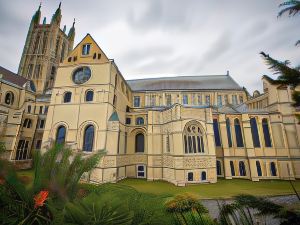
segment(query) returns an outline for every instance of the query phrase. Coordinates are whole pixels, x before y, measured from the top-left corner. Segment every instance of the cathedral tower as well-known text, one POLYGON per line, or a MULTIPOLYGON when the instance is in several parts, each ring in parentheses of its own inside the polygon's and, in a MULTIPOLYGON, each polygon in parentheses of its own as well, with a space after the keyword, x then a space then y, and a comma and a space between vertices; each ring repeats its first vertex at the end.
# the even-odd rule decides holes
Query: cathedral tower
POLYGON ((58 65, 70 52, 73 48, 75 33, 75 20, 67 35, 66 32, 66 25, 63 29, 60 29, 61 19, 61 2, 58 8, 53 15, 50 23, 46 24, 46 18, 42 19, 44 23, 40 24, 41 14, 41 4, 35 13, 32 18, 28 32, 20 63, 19 65, 18 74, 28 79, 33 80, 38 94, 42 94, 51 89, 53 85, 55 78, 58 65))

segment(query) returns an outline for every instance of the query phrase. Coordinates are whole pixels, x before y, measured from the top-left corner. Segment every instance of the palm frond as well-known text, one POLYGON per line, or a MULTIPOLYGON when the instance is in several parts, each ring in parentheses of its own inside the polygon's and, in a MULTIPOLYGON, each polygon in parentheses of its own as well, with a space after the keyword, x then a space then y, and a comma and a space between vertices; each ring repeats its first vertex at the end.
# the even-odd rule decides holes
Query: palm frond
POLYGON ((288 2, 284 2, 279 5, 279 7, 286 7, 284 8, 283 9, 279 11, 278 16, 279 17, 281 17, 283 14, 288 13, 289 16, 293 16, 300 12, 300 1, 286 1, 288 2))

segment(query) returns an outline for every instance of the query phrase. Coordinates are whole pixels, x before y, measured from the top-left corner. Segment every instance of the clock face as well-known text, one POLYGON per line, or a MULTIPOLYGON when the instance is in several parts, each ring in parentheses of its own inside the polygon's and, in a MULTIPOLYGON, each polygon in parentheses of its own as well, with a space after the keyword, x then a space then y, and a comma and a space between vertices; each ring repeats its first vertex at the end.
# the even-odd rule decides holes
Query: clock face
POLYGON ((76 84, 82 84, 89 80, 91 76, 91 71, 89 67, 79 67, 81 68, 77 68, 73 73, 73 82, 76 84))

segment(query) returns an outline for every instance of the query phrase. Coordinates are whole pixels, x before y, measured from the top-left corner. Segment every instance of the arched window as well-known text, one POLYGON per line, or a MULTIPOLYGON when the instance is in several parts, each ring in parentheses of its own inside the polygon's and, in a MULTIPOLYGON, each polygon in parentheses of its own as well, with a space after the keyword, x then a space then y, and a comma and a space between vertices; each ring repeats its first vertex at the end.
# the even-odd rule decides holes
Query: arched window
POLYGON ((135 151, 138 152, 143 153, 144 151, 144 135, 142 133, 138 133, 135 138, 135 151))
POLYGON ((64 103, 72 102, 71 101, 72 93, 70 92, 65 92, 64 97, 64 103))
POLYGON ((201 181, 206 181, 207 177, 206 179, 206 173, 207 172, 203 171, 201 173, 201 181))
POLYGON ((92 125, 88 125, 85 129, 84 133, 83 150, 84 151, 91 152, 93 150, 94 136, 94 126, 92 125))
POLYGON ((255 118, 250 118, 250 122, 251 128, 252 138, 254 147, 260 147, 260 143, 258 130, 257 123, 255 118))
POLYGON ((256 161, 256 165, 257 171, 258 176, 262 176, 262 172, 260 162, 258 161, 256 161))
POLYGON ((64 144, 65 142, 66 130, 65 126, 59 126, 57 130, 56 139, 56 144, 64 144))
POLYGON ((270 163, 271 175, 273 176, 277 176, 277 172, 275 163, 273 162, 270 163))
POLYGON ((188 181, 193 181, 193 172, 188 172, 188 181))
POLYGON ((221 162, 218 160, 217 159, 216 164, 217 175, 222 175, 221 162))
POLYGON ((236 141, 237 147, 244 147, 243 138, 242 134, 241 127, 239 120, 239 119, 236 118, 234 121, 235 133, 236 137, 236 141))
POLYGON ((28 113, 31 113, 31 105, 28 105, 27 110, 28 113))
POLYGON ((230 161, 230 165, 231 173, 232 176, 235 176, 235 170, 233 161, 230 161))
POLYGON ((85 99, 86 102, 93 101, 94 92, 91 90, 89 90, 86 92, 85 99))
POLYGON ((221 146, 221 141, 219 129, 219 124, 217 119, 213 119, 213 128, 214 132, 215 144, 218 148, 219 147, 221 146))
POLYGON ((245 165, 243 161, 240 161, 239 164, 239 168, 240 176, 246 176, 246 172, 245 165))
POLYGON ((11 92, 7 92, 5 96, 5 104, 10 105, 12 105, 14 101, 14 94, 11 92))
POLYGON ((202 129, 201 125, 197 122, 196 121, 192 121, 192 122, 187 123, 184 129, 183 135, 185 152, 187 154, 200 153, 204 153, 204 142, 202 129))
POLYGON ((230 119, 228 118, 226 118, 226 128, 227 132, 228 146, 231 147, 232 147, 232 139, 231 130, 230 119))
POLYGON ((272 142, 269 130, 268 120, 265 117, 262 121, 262 125, 264 136, 265 143, 265 147, 272 147, 272 142))
POLYGON ((26 128, 31 128, 32 124, 32 120, 27 118, 26 118, 23 123, 23 127, 26 128))
POLYGON ((136 120, 136 125, 143 125, 144 123, 144 118, 140 117, 139 116, 136 120))

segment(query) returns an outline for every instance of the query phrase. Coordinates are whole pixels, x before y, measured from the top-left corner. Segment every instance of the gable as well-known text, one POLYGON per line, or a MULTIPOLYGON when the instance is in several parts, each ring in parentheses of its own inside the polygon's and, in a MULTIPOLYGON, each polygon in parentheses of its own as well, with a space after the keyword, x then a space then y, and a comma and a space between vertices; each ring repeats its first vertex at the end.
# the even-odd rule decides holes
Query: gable
POLYGON ((87 64, 104 63, 109 62, 108 58, 95 41, 91 36, 90 34, 87 34, 82 40, 71 52, 64 60, 62 64, 59 66, 67 66, 81 64, 87 64))

